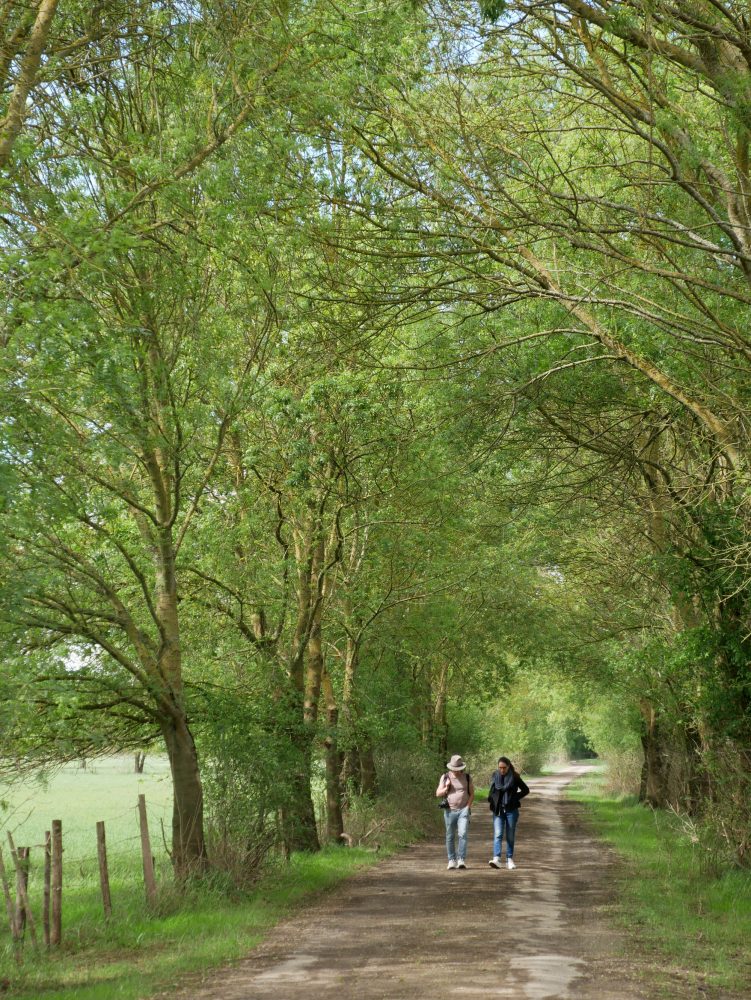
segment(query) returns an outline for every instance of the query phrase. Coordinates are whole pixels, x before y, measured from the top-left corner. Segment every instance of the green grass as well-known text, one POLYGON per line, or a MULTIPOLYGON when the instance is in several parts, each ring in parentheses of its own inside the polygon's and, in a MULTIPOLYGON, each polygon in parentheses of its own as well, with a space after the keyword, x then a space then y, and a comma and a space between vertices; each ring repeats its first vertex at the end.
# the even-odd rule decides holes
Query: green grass
POLYGON ((314 855, 296 855, 289 864, 267 874, 248 897, 232 899, 204 888, 181 900, 177 911, 150 916, 143 905, 132 898, 107 927, 102 920, 83 920, 80 914, 97 903, 93 896, 79 901, 77 918, 71 915, 63 949, 54 957, 35 957, 27 950, 22 968, 14 969, 8 953, 2 977, 10 980, 11 990, 4 995, 39 1000, 136 1000, 168 988, 189 974, 234 960, 248 952, 296 904, 335 885, 354 870, 372 862, 376 855, 361 849, 330 848, 314 855))
POLYGON ((164 760, 148 758, 144 776, 130 774, 128 758, 99 763, 85 771, 67 767, 43 787, 35 783, 3 790, 3 839, 10 828, 18 845, 32 845, 31 906, 39 925, 41 913, 42 838, 52 819, 62 819, 64 847, 63 945, 54 955, 36 954, 27 940, 21 966, 15 963, 7 923, 0 932, 0 984, 5 996, 38 1000, 137 1000, 169 988, 183 976, 237 959, 259 942, 268 930, 304 898, 328 889, 358 868, 373 863, 377 855, 369 850, 330 848, 318 854, 294 856, 289 863, 272 864, 251 892, 230 892, 222 881, 203 883, 182 897, 175 894, 159 821, 169 815, 171 787, 164 760), (145 906, 136 802, 141 791, 147 798, 153 852, 156 857, 161 897, 154 913, 145 906), (107 923, 103 919, 96 854, 95 823, 101 818, 106 824, 114 917, 107 923))
POLYGON ((679 996, 678 983, 692 990, 700 987, 703 996, 720 995, 719 991, 732 991, 747 997, 751 986, 751 872, 735 869, 718 870, 714 859, 673 814, 648 809, 631 798, 614 798, 603 791, 605 776, 601 772, 581 778, 570 787, 569 796, 584 804, 599 835, 612 846, 622 861, 617 915, 626 932, 629 948, 647 959, 650 980, 668 996, 679 996))

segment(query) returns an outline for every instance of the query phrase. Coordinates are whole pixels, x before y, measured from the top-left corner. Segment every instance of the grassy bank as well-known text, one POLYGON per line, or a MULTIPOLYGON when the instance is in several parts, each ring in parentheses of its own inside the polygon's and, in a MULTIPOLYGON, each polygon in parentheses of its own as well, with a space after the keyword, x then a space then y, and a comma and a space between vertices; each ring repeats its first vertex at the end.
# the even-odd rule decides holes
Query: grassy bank
POLYGON ((81 920, 82 911, 94 912, 95 898, 77 900, 78 918, 69 930, 63 948, 52 957, 34 955, 27 946, 23 965, 16 968, 6 948, 1 979, 7 984, 5 996, 37 1000, 137 1000, 159 991, 165 991, 191 973, 228 962, 245 954, 301 900, 332 887, 357 868, 372 863, 376 855, 361 849, 330 848, 315 855, 293 857, 289 864, 267 874, 246 898, 231 898, 206 886, 179 901, 163 897, 158 914, 150 916, 140 900, 130 899, 106 926, 101 919, 81 920))
POLYGON ((604 791, 605 776, 601 773, 584 777, 571 786, 569 796, 584 804, 598 834, 613 847, 622 861, 617 916, 626 933, 629 949, 647 958, 650 979, 656 994, 668 997, 691 996, 720 997, 729 995, 748 996, 751 989, 751 872, 734 869, 719 870, 712 856, 672 814, 649 810, 631 798, 611 797, 604 791))
POLYGON ((9 828, 17 844, 31 846, 30 902, 38 925, 41 915, 43 836, 53 818, 63 821, 63 946, 51 956, 35 952, 27 939, 21 964, 16 963, 6 920, 0 928, 0 988, 5 996, 26 1000, 134 1000, 165 990, 188 974, 227 962, 247 953, 273 926, 305 898, 321 893, 389 850, 386 841, 379 855, 365 849, 330 848, 318 854, 294 856, 291 861, 270 863, 259 881, 248 892, 233 891, 226 879, 209 880, 185 897, 175 894, 160 824, 168 818, 171 788, 165 763, 157 758, 147 760, 145 775, 134 776, 129 758, 100 761, 85 770, 66 768, 46 784, 31 783, 2 790, 2 844, 9 828), (145 905, 136 804, 139 793, 146 794, 161 897, 153 913, 145 905), (95 823, 102 818, 106 824, 113 912, 110 922, 103 921, 96 852, 95 823))

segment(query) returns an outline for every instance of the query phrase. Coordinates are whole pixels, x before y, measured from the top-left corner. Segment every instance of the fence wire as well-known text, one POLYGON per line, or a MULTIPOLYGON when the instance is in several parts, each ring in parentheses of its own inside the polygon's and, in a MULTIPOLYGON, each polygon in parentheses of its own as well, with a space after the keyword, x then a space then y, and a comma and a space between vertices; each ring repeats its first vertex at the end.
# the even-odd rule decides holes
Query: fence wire
MULTIPOLYGON (((122 889, 129 885, 136 889, 143 887, 143 870, 142 840, 137 804, 108 817, 104 824, 107 870, 110 883, 122 889), (132 819, 134 834, 110 836, 106 831, 132 819)), ((24 866, 28 873, 28 891, 30 908, 38 923, 41 917, 45 862, 45 843, 23 844, 23 832, 19 841, 18 831, 22 823, 16 824, 12 830, 7 823, 0 827, 0 845, 5 863, 6 877, 12 903, 17 909, 17 873, 10 853, 7 835, 9 830, 16 843, 16 849, 28 847, 30 852, 24 866)), ((66 829, 63 825, 63 909, 65 905, 66 888, 69 892, 84 889, 98 892, 100 887, 100 871, 96 823, 91 828, 91 849, 82 848, 83 827, 76 825, 70 838, 75 842, 73 847, 66 847, 66 829)), ((166 810, 156 807, 148 817, 149 841, 157 872, 169 869, 170 863, 169 852, 164 839, 163 824, 166 810)), ((0 941, 10 941, 12 935, 9 923, 1 922, 0 927, 0 941)))

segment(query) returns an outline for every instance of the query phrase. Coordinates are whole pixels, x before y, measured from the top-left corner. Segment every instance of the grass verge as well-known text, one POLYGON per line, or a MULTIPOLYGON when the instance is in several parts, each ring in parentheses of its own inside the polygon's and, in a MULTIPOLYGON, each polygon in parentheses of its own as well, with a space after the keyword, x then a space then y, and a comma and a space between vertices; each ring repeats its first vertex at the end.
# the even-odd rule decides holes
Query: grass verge
POLYGON ((629 951, 644 957, 655 994, 675 998, 690 990, 693 997, 751 996, 751 872, 734 869, 718 870, 713 859, 673 814, 647 809, 632 797, 613 797, 604 790, 605 776, 602 772, 584 776, 570 787, 569 796, 584 805, 599 836, 613 847, 621 860, 617 917, 626 932, 629 951))
POLYGON ((27 946, 23 965, 13 968, 6 953, 2 983, 5 997, 39 1000, 137 1000, 174 987, 187 975, 240 958, 263 939, 266 932, 303 900, 327 890, 358 869, 373 863, 381 855, 359 848, 346 849, 334 847, 313 855, 295 855, 289 863, 268 872, 246 898, 228 899, 225 893, 203 885, 190 896, 172 900, 162 897, 158 914, 145 913, 141 900, 132 900, 111 923, 77 924, 76 934, 67 934, 63 947, 52 956, 35 956, 27 946))

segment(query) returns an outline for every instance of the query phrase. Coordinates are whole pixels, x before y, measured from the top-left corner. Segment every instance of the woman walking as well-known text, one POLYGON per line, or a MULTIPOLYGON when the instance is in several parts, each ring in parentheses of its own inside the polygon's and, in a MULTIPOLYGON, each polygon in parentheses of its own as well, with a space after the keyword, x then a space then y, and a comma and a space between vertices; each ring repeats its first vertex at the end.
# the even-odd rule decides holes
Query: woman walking
POLYGON ((516 771, 508 757, 503 756, 498 759, 497 769, 490 778, 490 786, 488 801, 493 817, 494 833, 493 856, 488 865, 497 868, 502 868, 502 846, 504 835, 506 840, 506 863, 508 870, 516 867, 513 858, 516 826, 518 821, 521 799, 529 794, 529 788, 516 771))
POLYGON ((446 844, 448 859, 447 869, 466 869, 467 838, 472 804, 474 799, 474 783, 460 755, 453 755, 447 765, 448 771, 442 775, 436 790, 436 796, 445 800, 444 811, 446 834, 446 844))

